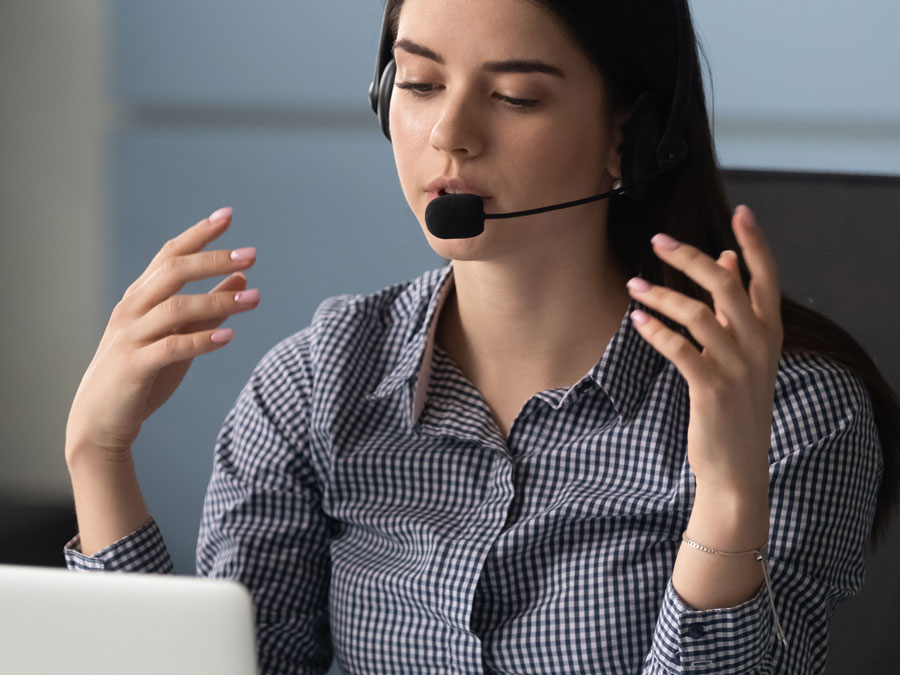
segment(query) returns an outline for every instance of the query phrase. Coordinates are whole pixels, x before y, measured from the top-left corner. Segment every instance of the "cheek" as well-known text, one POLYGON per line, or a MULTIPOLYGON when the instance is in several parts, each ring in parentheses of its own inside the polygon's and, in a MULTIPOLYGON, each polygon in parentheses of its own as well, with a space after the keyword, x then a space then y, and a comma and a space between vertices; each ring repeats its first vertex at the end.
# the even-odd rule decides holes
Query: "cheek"
POLYGON ((421 189, 422 176, 416 174, 417 162, 422 159, 430 136, 428 122, 425 115, 410 109, 408 105, 398 102, 396 95, 392 100, 390 112, 390 124, 392 149, 402 189, 408 200, 413 192, 421 189))
POLYGON ((532 197, 526 201, 544 201, 548 203, 583 197, 598 191, 602 184, 605 173, 605 151, 608 146, 600 138, 596 129, 587 127, 583 119, 577 120, 561 121, 557 119, 551 124, 532 129, 528 134, 517 138, 503 150, 504 165, 515 170, 506 172, 512 184, 517 185, 517 191, 540 197, 536 200, 532 197))
POLYGON ((538 168, 549 180, 559 186, 579 186, 583 189, 593 190, 601 183, 605 172, 608 143, 600 132, 600 125, 586 125, 583 118, 573 119, 570 124, 556 124, 554 131, 547 133, 542 139, 535 139, 535 145, 540 153, 538 168))

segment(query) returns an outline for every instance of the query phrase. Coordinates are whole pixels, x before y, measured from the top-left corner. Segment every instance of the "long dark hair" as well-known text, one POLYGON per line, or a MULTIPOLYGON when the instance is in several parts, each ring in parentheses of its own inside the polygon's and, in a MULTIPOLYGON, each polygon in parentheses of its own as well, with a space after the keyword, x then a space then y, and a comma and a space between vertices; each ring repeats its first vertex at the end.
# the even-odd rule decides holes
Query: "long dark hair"
MULTIPOLYGON (((608 215, 608 241, 611 251, 629 274, 639 274, 654 284, 662 285, 714 306, 711 295, 684 274, 663 263, 653 252, 648 239, 660 230, 701 249, 715 259, 726 248, 737 252, 744 288, 749 288, 750 275, 730 225, 732 212, 718 164, 708 116, 697 41, 693 28, 690 33, 694 77, 685 134, 691 152, 685 164, 655 180, 651 197, 640 201, 620 196, 611 200, 608 215)), ((571 35, 596 66, 618 110, 630 110, 643 90, 654 90, 670 103, 674 93, 678 49, 675 11, 682 12, 692 24, 687 0, 621 0, 613 3, 596 0, 524 0, 543 7, 561 19, 571 35)), ((782 293, 781 308, 784 335, 782 353, 815 353, 858 375, 870 394, 883 457, 883 472, 871 537, 873 546, 884 536, 900 488, 900 401, 865 350, 840 326, 822 314, 808 308, 782 293)), ((394 37, 403 0, 388 0, 394 37)), ((664 120, 669 110, 659 111, 664 120)))

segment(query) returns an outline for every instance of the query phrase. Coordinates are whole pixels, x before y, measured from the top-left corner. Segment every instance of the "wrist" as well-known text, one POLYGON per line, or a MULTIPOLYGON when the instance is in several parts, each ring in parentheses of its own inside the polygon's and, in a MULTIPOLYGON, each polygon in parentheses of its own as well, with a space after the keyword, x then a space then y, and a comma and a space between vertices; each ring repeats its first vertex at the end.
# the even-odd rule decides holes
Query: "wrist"
POLYGON ((733 501, 750 501, 768 497, 769 485, 769 477, 768 466, 752 471, 746 471, 741 474, 740 478, 706 477, 695 475, 696 491, 709 493, 733 501))
POLYGON ((143 499, 130 453, 111 455, 105 450, 89 443, 67 445, 67 461, 81 542, 81 553, 91 556, 138 529, 149 520, 149 513, 143 499))
POLYGON ((115 471, 132 464, 131 447, 115 450, 111 450, 103 447, 84 438, 67 438, 65 445, 65 459, 67 467, 70 473, 74 471, 87 470, 95 471, 103 468, 115 471))
POLYGON ((767 490, 758 489, 754 491, 743 489, 738 491, 698 483, 690 519, 685 531, 690 538, 708 547, 726 551, 742 551, 761 547, 768 539, 770 514, 767 490))

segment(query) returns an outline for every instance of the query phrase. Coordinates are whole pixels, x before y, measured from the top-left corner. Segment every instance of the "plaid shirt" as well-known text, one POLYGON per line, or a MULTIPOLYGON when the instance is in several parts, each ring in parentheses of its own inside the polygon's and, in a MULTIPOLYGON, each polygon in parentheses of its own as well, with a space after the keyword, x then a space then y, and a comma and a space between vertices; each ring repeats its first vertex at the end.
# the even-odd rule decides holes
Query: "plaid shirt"
MULTIPOLYGON (((870 399, 860 379, 816 355, 782 356, 777 379, 770 450, 770 568, 774 600, 789 646, 777 642, 766 588, 737 607, 699 611, 683 603, 671 584, 671 572, 692 507, 696 481, 687 462, 688 388, 679 371, 636 333, 627 314, 637 307, 675 324, 634 300, 599 362, 575 385, 536 393, 524 406, 504 439, 479 393, 434 339, 437 315, 454 279, 451 264, 367 296, 343 295, 322 302, 310 326, 277 344, 257 365, 220 430, 197 546, 197 574, 238 579, 248 587, 256 601, 260 663, 264 673, 325 673, 334 656, 346 673, 403 673, 821 673, 824 669, 829 618, 838 603, 858 593, 863 580, 865 543, 872 521, 883 464, 870 399)), ((65 547, 70 568, 171 572, 172 566, 157 524, 153 521, 90 558, 79 553, 77 537, 65 547)))

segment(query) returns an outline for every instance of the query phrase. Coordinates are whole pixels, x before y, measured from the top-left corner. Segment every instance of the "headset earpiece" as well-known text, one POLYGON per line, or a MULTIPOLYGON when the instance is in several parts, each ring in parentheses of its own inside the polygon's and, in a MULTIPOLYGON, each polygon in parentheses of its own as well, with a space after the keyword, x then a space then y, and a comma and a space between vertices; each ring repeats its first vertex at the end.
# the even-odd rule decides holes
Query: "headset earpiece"
POLYGON ((644 199, 649 193, 649 180, 660 171, 657 161, 657 151, 662 129, 659 112, 662 103, 660 97, 652 92, 646 91, 639 96, 623 129, 623 141, 620 149, 622 178, 625 194, 634 199, 644 199))
POLYGON ((396 64, 393 58, 393 47, 390 26, 390 2, 385 2, 385 8, 381 26, 381 33, 378 52, 373 79, 369 87, 368 96, 373 111, 377 115, 382 132, 390 142, 391 139, 389 119, 390 103, 393 90, 396 71, 396 64))
POLYGON ((388 140, 391 141, 390 128, 390 104, 393 91, 396 72, 396 62, 392 58, 385 67, 378 84, 377 101, 377 106, 376 111, 382 131, 388 140))

